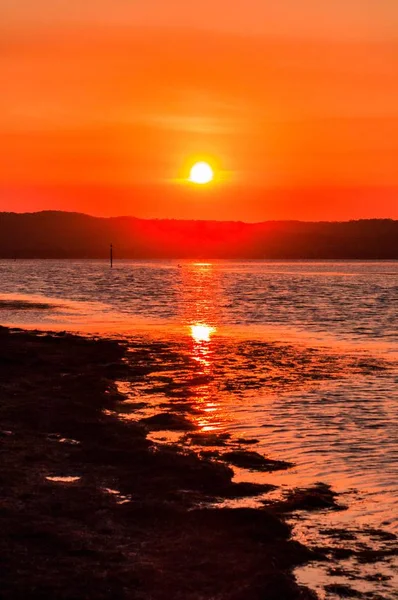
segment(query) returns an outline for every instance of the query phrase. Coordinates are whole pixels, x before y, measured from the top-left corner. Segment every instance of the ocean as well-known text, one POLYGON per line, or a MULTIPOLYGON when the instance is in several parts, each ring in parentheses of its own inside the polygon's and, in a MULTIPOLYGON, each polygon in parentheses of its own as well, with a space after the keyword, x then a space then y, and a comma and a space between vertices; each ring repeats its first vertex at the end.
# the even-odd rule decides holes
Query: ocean
MULTIPOLYGON (((292 469, 267 473, 235 468, 235 479, 276 484, 279 488, 268 497, 275 498, 293 487, 305 487, 321 481, 333 487, 346 510, 292 515, 296 538, 311 546, 336 544, 332 530, 352 531, 352 538, 344 544, 382 550, 392 542, 387 537, 398 530, 398 262, 316 261, 149 261, 115 260, 113 270, 105 260, 0 260, 0 324, 47 330, 63 330, 121 339, 128 347, 127 360, 150 367, 149 374, 137 381, 117 383, 127 397, 126 410, 118 415, 123 419, 135 419, 163 412, 179 413, 189 420, 198 436, 187 436, 185 432, 163 430, 150 435, 160 443, 178 442, 196 450, 212 448, 212 440, 221 437, 234 448, 250 439, 250 449, 276 459, 294 462, 292 469)), ((337 578, 337 583, 353 582, 356 589, 392 599, 397 585, 397 565, 391 558, 361 566, 351 558, 345 560, 345 572, 337 578)), ((326 567, 319 563, 297 570, 297 577, 325 598, 324 585, 333 581, 326 567)), ((247 505, 261 505, 265 498, 247 499, 247 505)))

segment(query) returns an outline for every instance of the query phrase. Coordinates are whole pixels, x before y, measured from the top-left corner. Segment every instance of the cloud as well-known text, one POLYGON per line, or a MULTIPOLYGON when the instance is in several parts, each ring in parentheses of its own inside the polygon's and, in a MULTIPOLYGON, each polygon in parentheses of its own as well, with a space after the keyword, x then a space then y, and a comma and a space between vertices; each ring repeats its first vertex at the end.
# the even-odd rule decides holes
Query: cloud
POLYGON ((299 38, 358 39, 362 40, 396 38, 398 34, 398 6, 395 0, 277 0, 207 0, 202 0, 197 6, 188 0, 87 0, 83 2, 74 0, 2 0, 0 20, 9 25, 38 27, 71 26, 88 24, 92 27, 169 27, 196 28, 216 31, 233 32, 243 35, 267 35, 299 38))
POLYGON ((184 116, 176 114, 169 114, 165 115, 151 115, 146 120, 151 124, 166 129, 188 133, 207 134, 229 134, 236 133, 240 130, 245 131, 244 123, 235 120, 217 117, 192 116, 188 115, 184 116))

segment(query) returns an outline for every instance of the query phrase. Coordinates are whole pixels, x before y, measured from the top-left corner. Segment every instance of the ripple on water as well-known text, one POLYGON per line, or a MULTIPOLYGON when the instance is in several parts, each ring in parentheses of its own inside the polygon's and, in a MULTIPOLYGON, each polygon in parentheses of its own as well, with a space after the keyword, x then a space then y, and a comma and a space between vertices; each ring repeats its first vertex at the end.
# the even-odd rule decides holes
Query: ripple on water
MULTIPOLYGON (((277 484, 280 488, 267 494, 266 499, 278 499, 293 487, 302 487, 320 481, 331 484, 342 496, 348 510, 337 514, 319 513, 292 519, 297 537, 312 547, 331 543, 321 532, 327 522, 330 529, 349 528, 355 532, 355 544, 367 545, 375 550, 383 550, 381 543, 365 533, 370 528, 384 528, 392 532, 396 526, 394 507, 397 499, 396 468, 391 459, 396 451, 396 406, 390 404, 394 391, 395 365, 384 356, 375 357, 364 351, 348 353, 295 345, 235 340, 219 340, 215 336, 207 363, 197 363, 194 351, 187 343, 176 340, 169 342, 169 351, 163 345, 161 363, 150 358, 159 351, 148 342, 146 352, 132 353, 132 367, 143 360, 151 371, 144 379, 146 406, 129 415, 136 419, 165 412, 187 414, 196 426, 196 432, 186 433, 166 431, 150 432, 151 440, 173 443, 178 442, 198 451, 204 446, 216 456, 224 448, 216 440, 222 435, 227 448, 245 448, 244 439, 255 440, 255 450, 274 459, 290 461, 293 457, 296 466, 284 471, 262 473, 235 468, 235 480, 277 484), (161 376, 155 371, 162 368, 161 376)), ((355 584, 359 590, 382 593, 390 600, 394 583, 394 557, 390 556, 388 563, 384 563, 380 554, 379 562, 363 567, 359 560, 350 557, 343 566, 346 573, 338 577, 330 572, 331 566, 315 564, 296 573, 300 581, 323 591, 324 597, 331 597, 332 591, 324 592, 327 585, 353 583, 352 573, 356 573, 355 584), (381 579, 377 577, 378 570, 382 572, 381 579)), ((259 506, 265 495, 243 500, 226 501, 228 505, 242 505, 259 506)), ((129 398, 139 401, 140 392, 125 389, 129 398)))
MULTIPOLYGON (((230 435, 226 447, 245 447, 243 440, 256 439, 255 450, 274 459, 296 462, 291 469, 270 474, 236 469, 235 478, 277 484, 281 489, 270 493, 271 498, 290 488, 325 481, 342 494, 349 509, 340 513, 302 515, 294 520, 296 535, 314 545, 338 543, 320 531, 326 527, 353 530, 354 540, 345 540, 344 545, 360 543, 376 549, 384 542, 371 537, 368 528, 396 530, 398 427, 398 404, 396 363, 398 334, 396 324, 398 262, 324 262, 222 261, 214 263, 183 262, 181 268, 171 261, 118 261, 112 273, 102 261, 0 261, 2 323, 104 333, 123 339, 128 343, 127 363, 131 365, 129 382, 120 382, 119 390, 127 399, 113 417, 138 420, 166 412, 186 417, 195 425, 194 433, 206 436, 230 435), (35 303, 27 309, 15 303, 29 300, 35 303)), ((299 580, 310 584, 329 598, 336 589, 325 586, 347 584, 392 600, 393 596, 393 558, 365 565, 351 555, 343 566, 346 572, 329 572, 321 566, 310 566, 298 572, 299 580)), ((153 440, 182 443, 192 449, 201 449, 200 438, 189 437, 186 432, 163 430, 149 433, 153 440)), ((205 444, 207 451, 220 451, 220 445, 205 444)))

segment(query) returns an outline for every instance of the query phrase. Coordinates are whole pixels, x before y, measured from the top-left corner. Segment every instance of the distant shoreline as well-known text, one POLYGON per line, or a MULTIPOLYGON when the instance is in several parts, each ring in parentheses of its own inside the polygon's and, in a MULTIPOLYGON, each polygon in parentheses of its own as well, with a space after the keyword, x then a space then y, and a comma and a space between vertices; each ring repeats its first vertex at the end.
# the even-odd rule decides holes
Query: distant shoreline
MULTIPOLYGON (((130 257, 122 257, 114 258, 113 266, 116 266, 118 261, 129 261, 144 262, 148 261, 159 262, 165 261, 186 262, 198 261, 219 262, 264 262, 287 263, 294 263, 307 262, 311 263, 334 262, 370 263, 381 262, 397 262, 398 258, 379 258, 375 257, 369 258, 297 258, 251 258, 243 257, 239 258, 205 257, 166 257, 162 258, 149 256, 140 258, 130 257)), ((82 256, 58 257, 26 256, 15 258, 7 256, 0 256, 0 261, 8 261, 12 262, 25 261, 88 261, 109 262, 109 258, 102 256, 94 256, 90 257, 82 256)))
POLYGON ((77 213, 46 211, 37 213, 0 213, 0 259, 108 259, 112 242, 115 259, 138 259, 215 260, 219 259, 246 260, 398 260, 398 220, 386 219, 367 219, 355 221, 335 222, 272 221, 257 223, 222 221, 194 221, 163 219, 139 219, 132 217, 99 218, 77 213))

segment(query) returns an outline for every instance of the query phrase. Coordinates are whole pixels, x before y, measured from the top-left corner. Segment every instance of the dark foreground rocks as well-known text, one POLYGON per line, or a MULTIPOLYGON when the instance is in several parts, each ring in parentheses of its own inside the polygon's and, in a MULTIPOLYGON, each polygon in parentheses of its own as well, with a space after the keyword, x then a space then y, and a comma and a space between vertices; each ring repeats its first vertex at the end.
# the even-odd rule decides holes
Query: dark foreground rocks
POLYGON ((222 454, 221 459, 238 467, 260 471, 268 471, 268 472, 287 469, 293 465, 292 463, 284 461, 269 459, 254 451, 236 450, 222 454))
POLYGON ((318 483, 314 485, 306 488, 297 488, 290 491, 284 500, 273 504, 273 509, 278 512, 294 512, 302 510, 308 511, 329 509, 332 510, 345 510, 345 506, 339 504, 336 499, 337 495, 330 486, 322 483, 318 483))
POLYGON ((69 335, 42 335, 0 328, 0 477, 1 493, 0 516, 0 595, 3 600, 31 599, 74 600, 124 599, 135 600, 310 600, 315 595, 297 585, 291 573, 294 566, 308 561, 312 556, 310 551, 290 539, 290 529, 271 507, 260 509, 210 508, 208 502, 260 492, 261 485, 231 483, 232 471, 228 466, 175 447, 158 446, 146 439, 146 426, 118 420, 113 411, 121 399, 114 383, 115 378, 130 378, 123 361, 125 346, 112 341, 91 340, 69 335))

